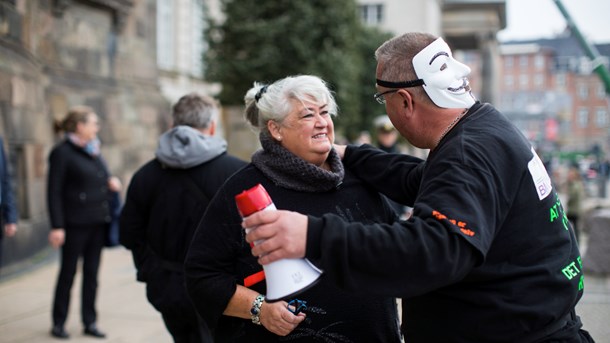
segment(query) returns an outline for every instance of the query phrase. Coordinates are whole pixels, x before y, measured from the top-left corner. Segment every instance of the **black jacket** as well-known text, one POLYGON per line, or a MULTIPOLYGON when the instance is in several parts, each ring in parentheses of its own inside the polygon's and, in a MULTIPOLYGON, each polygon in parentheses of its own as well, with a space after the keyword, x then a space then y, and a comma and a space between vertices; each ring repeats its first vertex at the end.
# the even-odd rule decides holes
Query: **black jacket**
POLYGON ((527 140, 501 113, 488 104, 476 104, 448 133, 424 162, 405 155, 386 154, 367 146, 347 149, 344 160, 345 167, 390 198, 414 206, 413 216, 409 220, 390 225, 349 223, 331 214, 309 219, 306 257, 319 262, 318 266, 343 287, 403 297, 403 331, 406 342, 533 342, 545 336, 547 341, 578 342, 580 323, 573 311, 583 292, 584 277, 577 243, 560 201, 540 160, 527 140), (387 243, 387 236, 394 238, 392 244, 387 243))
MULTIPOLYGON (((313 215, 332 213, 348 221, 392 223, 396 218, 395 214, 382 198, 347 171, 341 185, 329 191, 309 192, 297 191, 279 186, 251 164, 237 173, 226 182, 213 199, 199 225, 194 237, 185 262, 185 277, 189 293, 202 317, 215 332, 216 342, 277 342, 281 341, 300 342, 324 341, 343 342, 399 342, 399 338, 395 300, 387 296, 378 296, 366 293, 346 292, 337 288, 330 279, 322 276, 316 284, 299 294, 298 298, 308 302, 307 319, 286 337, 279 337, 261 326, 253 324, 250 320, 222 315, 238 284, 246 285, 246 279, 262 271, 262 267, 251 253, 251 247, 244 239, 244 230, 241 226, 241 218, 235 205, 235 195, 260 183, 267 191, 278 209, 297 211, 313 215)), ((266 281, 246 286, 262 294, 267 294, 266 281)), ((359 236, 365 241, 368 234, 359 236)))
POLYGON ((52 228, 64 228, 68 226, 79 226, 109 223, 111 219, 109 204, 111 194, 108 188, 109 173, 101 155, 93 156, 88 153, 68 140, 65 140, 54 147, 49 156, 49 165, 47 201, 52 228))
POLYGON ((150 255, 154 254, 162 260, 181 268, 187 250, 198 223, 210 200, 226 179, 247 163, 225 153, 209 161, 188 169, 175 169, 164 166, 156 159, 149 162, 135 173, 129 186, 125 203, 120 216, 120 243, 132 251, 138 274, 138 281, 146 281, 149 269, 159 267, 149 260, 150 255))

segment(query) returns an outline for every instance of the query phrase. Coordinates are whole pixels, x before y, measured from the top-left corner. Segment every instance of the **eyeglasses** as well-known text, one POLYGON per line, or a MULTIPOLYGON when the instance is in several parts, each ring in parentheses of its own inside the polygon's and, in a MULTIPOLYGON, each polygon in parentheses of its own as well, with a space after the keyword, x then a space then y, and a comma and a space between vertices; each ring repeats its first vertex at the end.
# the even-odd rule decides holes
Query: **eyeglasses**
POLYGON ((376 79, 376 84, 383 87, 390 88, 396 88, 396 89, 374 94, 375 100, 380 104, 385 104, 386 102, 385 98, 383 97, 385 94, 394 93, 401 89, 415 87, 420 86, 425 84, 424 79, 418 79, 407 81, 397 82, 393 82, 376 79))
POLYGON ((389 90, 384 92, 376 93, 374 95, 374 99, 380 104, 385 104, 386 102, 384 95, 391 93, 394 93, 400 90, 401 89, 392 89, 394 90, 389 90))

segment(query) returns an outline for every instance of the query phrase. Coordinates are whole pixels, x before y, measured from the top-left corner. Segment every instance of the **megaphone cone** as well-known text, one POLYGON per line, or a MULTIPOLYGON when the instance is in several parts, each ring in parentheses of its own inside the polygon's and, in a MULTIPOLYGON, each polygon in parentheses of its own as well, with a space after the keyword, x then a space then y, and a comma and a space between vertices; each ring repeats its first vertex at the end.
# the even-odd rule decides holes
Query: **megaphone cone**
MULTIPOLYGON (((292 297, 310 287, 314 285, 323 272, 316 268, 308 259, 283 259, 264 266, 263 267, 265 273, 267 290, 266 300, 270 302, 284 299, 292 297)), ((276 210, 275 206, 270 197, 262 185, 259 184, 254 187, 239 194, 235 198, 238 209, 243 218, 260 210, 276 210)), ((251 229, 246 229, 247 232, 251 229)))
POLYGON ((323 273, 306 259, 284 259, 265 265, 263 268, 265 272, 267 291, 266 300, 270 302, 290 298, 314 285, 321 275, 323 273))

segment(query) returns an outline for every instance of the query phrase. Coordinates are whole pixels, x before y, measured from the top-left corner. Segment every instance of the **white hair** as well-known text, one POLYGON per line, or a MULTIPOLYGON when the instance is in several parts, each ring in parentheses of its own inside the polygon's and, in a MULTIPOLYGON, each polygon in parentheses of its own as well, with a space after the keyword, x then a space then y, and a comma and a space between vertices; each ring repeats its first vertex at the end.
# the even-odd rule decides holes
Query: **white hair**
POLYGON ((318 105, 326 105, 330 114, 334 116, 337 115, 337 104, 331 92, 324 81, 320 77, 309 75, 301 75, 297 76, 289 76, 266 86, 261 83, 255 82, 253 87, 247 92, 244 98, 246 107, 245 116, 249 123, 257 130, 267 131, 267 121, 272 120, 278 122, 282 122, 293 109, 293 103, 288 100, 295 99, 302 103, 307 102, 312 102, 318 105))

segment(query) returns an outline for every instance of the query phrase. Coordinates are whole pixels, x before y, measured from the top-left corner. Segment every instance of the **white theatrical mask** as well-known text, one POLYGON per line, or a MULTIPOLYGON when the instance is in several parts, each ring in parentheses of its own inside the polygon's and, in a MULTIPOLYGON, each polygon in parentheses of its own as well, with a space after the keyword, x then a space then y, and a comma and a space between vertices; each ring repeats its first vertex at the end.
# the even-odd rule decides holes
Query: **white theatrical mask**
POLYGON ((413 57, 413 63, 414 69, 418 77, 424 81, 423 87, 430 98, 437 106, 445 108, 469 108, 475 103, 475 99, 471 93, 471 89, 468 80, 466 76, 470 73, 471 69, 453 58, 451 50, 447 44, 442 38, 438 38, 413 57))

